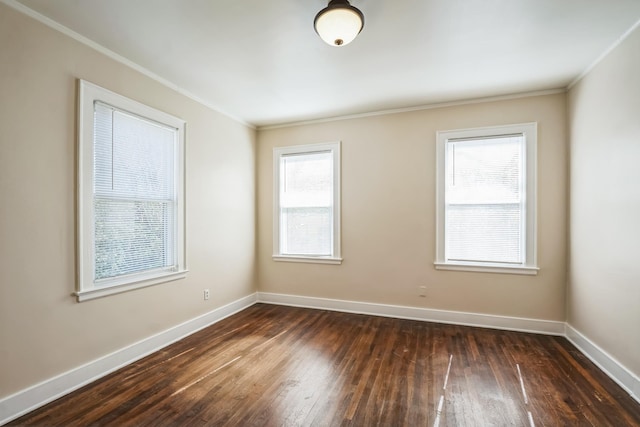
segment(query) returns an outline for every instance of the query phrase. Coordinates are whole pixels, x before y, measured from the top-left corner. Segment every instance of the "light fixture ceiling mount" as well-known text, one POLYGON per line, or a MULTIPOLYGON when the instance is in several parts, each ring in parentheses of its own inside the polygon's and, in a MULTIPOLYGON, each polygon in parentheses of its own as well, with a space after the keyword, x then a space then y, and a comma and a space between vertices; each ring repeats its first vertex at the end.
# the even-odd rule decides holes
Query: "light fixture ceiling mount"
POLYGON ((351 6, 348 0, 330 0, 327 7, 321 10, 316 16, 314 20, 314 27, 319 36, 328 44, 334 46, 344 46, 354 40, 356 36, 360 33, 364 25, 364 17, 361 11, 355 7, 351 6))

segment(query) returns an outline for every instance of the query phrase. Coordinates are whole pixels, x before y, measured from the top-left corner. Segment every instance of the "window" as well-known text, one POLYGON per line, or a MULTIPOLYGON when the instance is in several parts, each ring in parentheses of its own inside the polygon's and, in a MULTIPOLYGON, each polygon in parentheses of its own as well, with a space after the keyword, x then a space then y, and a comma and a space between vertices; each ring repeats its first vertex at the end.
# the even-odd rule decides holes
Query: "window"
POLYGON ((84 81, 79 81, 78 206, 78 288, 75 296, 82 301, 181 278, 185 275, 183 190, 184 162, 184 135, 185 123, 181 120, 84 81))
POLYGON ((315 262, 337 264, 341 263, 340 252, 340 143, 330 143, 279 148, 274 148, 274 260, 281 261, 315 262))
POLYGON ((437 132, 437 250, 436 269, 443 269, 528 274, 537 274, 535 237, 536 215, 536 191, 535 184, 537 127, 535 123, 466 130, 437 132))

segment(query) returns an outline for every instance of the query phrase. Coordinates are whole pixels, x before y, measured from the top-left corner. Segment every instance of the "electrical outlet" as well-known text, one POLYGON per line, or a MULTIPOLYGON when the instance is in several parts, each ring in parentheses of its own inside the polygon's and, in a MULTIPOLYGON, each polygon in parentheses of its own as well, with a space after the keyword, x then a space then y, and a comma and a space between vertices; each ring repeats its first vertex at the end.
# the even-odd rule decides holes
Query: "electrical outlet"
POLYGON ((427 290, 426 286, 419 286, 418 289, 418 293, 420 297, 426 297, 426 290, 427 290))
POLYGON ((209 300, 210 296, 210 291, 209 289, 205 289, 204 292, 204 300, 209 300))

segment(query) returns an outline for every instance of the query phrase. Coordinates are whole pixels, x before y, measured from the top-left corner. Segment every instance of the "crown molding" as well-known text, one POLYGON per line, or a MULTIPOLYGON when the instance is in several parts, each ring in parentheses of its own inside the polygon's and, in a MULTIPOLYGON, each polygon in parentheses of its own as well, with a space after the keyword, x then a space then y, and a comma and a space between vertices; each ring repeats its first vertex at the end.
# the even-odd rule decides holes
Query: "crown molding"
POLYGON ((382 110, 346 115, 301 121, 297 121, 273 125, 257 126, 258 131, 268 130, 316 124, 371 117, 426 110, 442 108, 500 101, 532 97, 566 93, 566 88, 551 89, 536 91, 524 92, 512 94, 459 100, 455 101, 427 104, 416 106, 393 109, 382 110))
POLYGON ((578 83, 587 75, 600 63, 614 50, 636 30, 640 25, 640 20, 639 20, 633 25, 623 34, 610 46, 594 61, 581 73, 567 86, 567 90, 571 89, 578 83))
POLYGON ((169 80, 164 78, 144 67, 93 41, 86 37, 55 21, 29 8, 16 0, 0 0, 0 2, 23 14, 28 16, 53 29, 95 50, 111 59, 116 61, 134 70, 176 92, 208 108, 233 120, 245 126, 255 130, 256 126, 243 120, 242 119, 224 111, 217 106, 186 90, 169 80))

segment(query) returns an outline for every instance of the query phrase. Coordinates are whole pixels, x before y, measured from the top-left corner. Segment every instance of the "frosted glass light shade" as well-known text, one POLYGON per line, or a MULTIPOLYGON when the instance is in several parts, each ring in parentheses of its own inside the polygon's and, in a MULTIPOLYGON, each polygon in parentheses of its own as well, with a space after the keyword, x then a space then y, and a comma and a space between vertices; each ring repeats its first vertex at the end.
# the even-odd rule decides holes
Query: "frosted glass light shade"
POLYGON ((315 29, 319 36, 328 44, 334 46, 341 46, 346 45, 353 41, 361 31, 364 25, 364 18, 362 12, 358 9, 350 5, 347 0, 331 0, 326 8, 320 11, 316 16, 314 22, 315 29))

